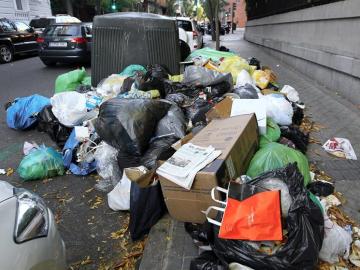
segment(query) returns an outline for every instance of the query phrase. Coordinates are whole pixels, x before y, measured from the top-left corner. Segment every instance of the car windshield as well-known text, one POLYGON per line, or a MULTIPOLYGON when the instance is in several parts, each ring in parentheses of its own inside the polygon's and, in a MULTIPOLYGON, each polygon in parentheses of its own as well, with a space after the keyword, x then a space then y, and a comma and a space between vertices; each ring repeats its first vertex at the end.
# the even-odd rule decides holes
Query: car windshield
POLYGON ((15 24, 17 28, 17 30, 22 32, 27 31, 30 27, 26 24, 22 22, 17 22, 19 21, 15 22, 15 24))
POLYGON ((35 19, 31 20, 30 25, 31 27, 36 28, 45 28, 55 22, 55 19, 45 18, 41 18, 39 19, 35 19))
POLYGON ((177 20, 177 23, 178 27, 183 29, 188 32, 194 31, 192 29, 192 25, 191 21, 177 20))
POLYGON ((46 29, 45 30, 43 35, 46 36, 79 36, 80 34, 80 26, 76 25, 53 25, 55 26, 51 26, 46 29))

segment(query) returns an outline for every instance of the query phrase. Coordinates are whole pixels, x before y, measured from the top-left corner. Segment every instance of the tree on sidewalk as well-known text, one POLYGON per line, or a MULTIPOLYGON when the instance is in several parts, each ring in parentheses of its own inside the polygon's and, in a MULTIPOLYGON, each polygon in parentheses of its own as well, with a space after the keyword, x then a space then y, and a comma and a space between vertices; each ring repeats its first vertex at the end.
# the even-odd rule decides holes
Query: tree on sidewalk
POLYGON ((219 26, 220 28, 219 12, 222 11, 227 2, 225 1, 227 0, 204 0, 204 2, 202 3, 205 13, 211 24, 211 30, 212 40, 217 42, 216 43, 217 49, 219 49, 219 26))

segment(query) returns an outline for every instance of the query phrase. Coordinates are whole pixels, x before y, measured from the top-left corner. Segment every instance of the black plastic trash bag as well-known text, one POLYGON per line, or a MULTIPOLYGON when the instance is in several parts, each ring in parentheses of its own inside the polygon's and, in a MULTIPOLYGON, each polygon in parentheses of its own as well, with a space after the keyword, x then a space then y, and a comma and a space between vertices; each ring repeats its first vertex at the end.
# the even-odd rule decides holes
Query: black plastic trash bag
POLYGON ((279 250, 272 255, 265 254, 258 251, 251 246, 245 241, 237 240, 227 240, 218 238, 219 227, 214 226, 214 242, 212 246, 214 252, 221 260, 223 264, 229 264, 235 262, 248 266, 255 269, 284 270, 310 270, 314 269, 318 261, 319 252, 321 248, 324 235, 324 219, 321 208, 310 198, 307 190, 303 185, 303 177, 297 168, 296 163, 290 164, 286 167, 265 173, 249 182, 249 184, 255 184, 263 179, 272 178, 278 178, 282 180, 287 184, 292 201, 284 226, 288 232, 287 241, 279 250))
POLYGON ((195 86, 205 86, 203 87, 215 85, 225 81, 228 81, 231 88, 229 91, 233 90, 232 89, 233 83, 233 79, 231 73, 222 73, 212 70, 210 70, 204 67, 192 65, 185 68, 183 83, 195 86))
POLYGON ((219 83, 211 86, 211 92, 210 94, 211 98, 217 97, 221 97, 222 96, 226 93, 230 92, 233 88, 233 84, 231 83, 227 80, 224 81, 219 83))
POLYGON ((167 135, 171 135, 176 137, 179 138, 183 138, 186 134, 186 127, 187 127, 184 113, 183 112, 177 105, 173 104, 172 104, 166 115, 159 121, 156 129, 155 136, 158 137, 167 135))
POLYGON ((148 234, 152 226, 156 224, 159 219, 163 216, 166 211, 166 207, 161 189, 159 182, 156 185, 145 188, 141 188, 134 182, 131 183, 130 200, 130 225, 129 223, 130 234, 133 241, 143 238, 147 234, 148 234))
POLYGON ((309 183, 307 187, 313 194, 317 196, 321 196, 325 197, 330 195, 334 193, 334 185, 330 183, 323 181, 316 181, 309 183))
POLYGON ((185 95, 188 97, 193 98, 197 97, 202 90, 202 89, 192 85, 178 82, 174 82, 170 80, 164 80, 164 89, 165 95, 180 93, 185 95))
POLYGON ((261 69, 260 61, 254 57, 252 57, 248 59, 248 61, 249 65, 256 66, 257 71, 258 70, 261 69))
POLYGON ((136 77, 135 78, 135 87, 140 90, 144 91, 155 90, 159 90, 160 93, 163 98, 165 95, 165 91, 164 80, 166 80, 169 78, 169 74, 167 70, 159 64, 154 64, 156 65, 148 65, 147 68, 148 71, 144 74, 138 73, 136 77))
POLYGON ((213 104, 212 104, 207 101, 203 99, 199 98, 200 99, 197 99, 191 107, 187 107, 186 110, 186 117, 192 121, 193 126, 194 126, 199 123, 206 123, 206 114, 213 106, 213 104))
POLYGON ((71 133, 72 129, 61 124, 52 112, 52 107, 53 106, 49 105, 43 108, 36 116, 38 121, 37 129, 38 131, 47 133, 52 140, 62 149, 71 133))
POLYGON ((177 141, 178 141, 178 138, 174 136, 165 136, 167 137, 163 137, 157 138, 152 142, 151 141, 148 149, 140 160, 141 165, 145 166, 146 168, 150 170, 156 168, 158 159, 159 160, 166 160, 170 158, 175 152, 175 150, 170 146, 177 141))
POLYGON ((142 165, 140 161, 140 157, 138 156, 134 156, 125 152, 121 151, 119 151, 117 157, 117 161, 120 169, 122 173, 125 168, 133 167, 137 167, 142 165))
POLYGON ((216 256, 214 252, 212 251, 206 251, 202 253, 201 252, 200 256, 192 260, 191 261, 190 266, 190 270, 224 270, 228 269, 223 266, 220 261, 216 256))
POLYGON ((243 86, 238 87, 233 90, 233 93, 236 93, 242 99, 258 99, 258 93, 256 89, 250 84, 246 84, 243 86))
POLYGON ((198 224, 190 223, 187 222, 183 224, 186 231, 191 237, 194 241, 199 242, 200 242, 204 245, 208 245, 211 242, 213 242, 213 229, 211 224, 207 222, 206 222, 202 224, 198 224))
POLYGON ((301 123, 304 117, 304 110, 298 106, 297 107, 296 103, 292 103, 293 111, 292 123, 299 126, 300 124, 301 126, 301 123))
POLYGON ((107 143, 120 151, 126 152, 132 155, 142 155, 147 149, 149 140, 152 138, 158 122, 167 112, 171 105, 163 101, 147 99, 125 99, 113 98, 103 103, 100 107, 99 115, 94 124, 96 131, 101 138, 107 143))
POLYGON ((191 105, 193 101, 191 98, 186 95, 182 93, 172 93, 174 94, 170 94, 166 95, 165 99, 172 102, 176 104, 180 107, 186 107, 191 105))
POLYGON ((303 153, 305 154, 307 150, 307 147, 309 143, 309 134, 306 134, 302 132, 299 128, 293 125, 289 126, 284 126, 280 127, 281 132, 281 136, 282 136, 288 139, 294 143, 297 149, 298 149, 303 153))
POLYGON ((135 81, 136 80, 131 77, 129 77, 125 79, 121 87, 120 94, 122 94, 126 92, 129 92, 130 91, 132 86, 135 81))

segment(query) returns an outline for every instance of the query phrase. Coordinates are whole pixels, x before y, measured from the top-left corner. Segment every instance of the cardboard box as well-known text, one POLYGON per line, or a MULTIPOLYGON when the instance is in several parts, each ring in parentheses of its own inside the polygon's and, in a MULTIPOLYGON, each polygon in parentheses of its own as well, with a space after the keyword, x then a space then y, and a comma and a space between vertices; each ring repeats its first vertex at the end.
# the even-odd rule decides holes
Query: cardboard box
MULTIPOLYGON (((171 216, 176 219, 184 222, 203 223, 205 220, 205 216, 201 211, 205 210, 210 206, 217 204, 210 197, 211 189, 217 186, 227 187, 227 183, 245 173, 252 158, 258 148, 259 143, 258 138, 258 128, 255 114, 249 114, 223 119, 215 119, 189 141, 194 144, 205 147, 211 145, 223 152, 220 156, 201 171, 197 173, 191 190, 187 190, 160 176, 160 181, 163 193, 168 210, 171 216)), ((219 193, 215 196, 219 199, 219 193)))
POLYGON ((241 115, 253 113, 257 114, 256 115, 257 120, 260 134, 265 136, 267 127, 266 118, 266 104, 264 100, 260 99, 235 99, 232 104, 231 111, 231 117, 241 115))
POLYGON ((223 119, 235 116, 253 113, 255 113, 257 118, 258 123, 259 131, 262 135, 266 134, 266 130, 267 126, 266 121, 266 105, 262 100, 258 99, 234 99, 227 97, 217 104, 210 110, 206 113, 206 117, 208 121, 215 119, 223 119))

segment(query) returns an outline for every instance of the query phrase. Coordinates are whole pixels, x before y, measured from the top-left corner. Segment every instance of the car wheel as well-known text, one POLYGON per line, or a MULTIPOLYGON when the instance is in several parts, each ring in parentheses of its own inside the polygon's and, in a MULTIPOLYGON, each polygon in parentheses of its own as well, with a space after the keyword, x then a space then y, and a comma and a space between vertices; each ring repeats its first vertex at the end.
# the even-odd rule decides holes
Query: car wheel
POLYGON ((13 57, 13 53, 11 49, 8 45, 0 45, 0 63, 8 63, 12 61, 13 57))
POLYGON ((42 60, 43 63, 47 66, 55 66, 56 64, 56 62, 54 61, 46 60, 42 60))
POLYGON ((187 43, 181 40, 180 41, 180 53, 181 61, 184 61, 191 52, 190 48, 187 43))

